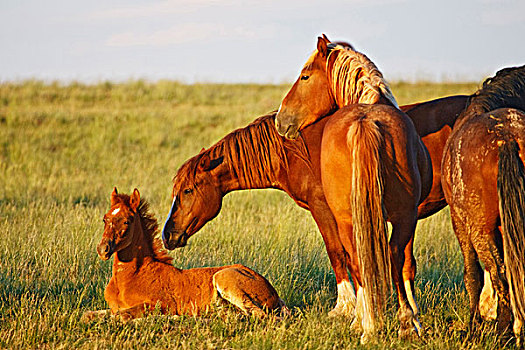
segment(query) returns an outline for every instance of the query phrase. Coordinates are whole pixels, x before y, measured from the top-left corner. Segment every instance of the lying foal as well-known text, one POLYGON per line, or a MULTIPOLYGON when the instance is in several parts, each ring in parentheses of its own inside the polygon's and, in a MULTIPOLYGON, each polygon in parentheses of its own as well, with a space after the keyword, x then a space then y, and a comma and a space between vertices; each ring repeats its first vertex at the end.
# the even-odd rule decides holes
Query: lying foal
POLYGON ((287 309, 271 284, 261 275, 242 265, 235 265, 181 270, 172 265, 172 258, 165 253, 157 236, 157 222, 153 215, 148 213, 148 203, 140 198, 139 192, 136 188, 131 196, 117 193, 116 187, 111 194, 111 207, 104 217, 105 228, 102 239, 97 248, 100 258, 107 260, 115 253, 112 276, 104 295, 110 309, 85 312, 83 318, 87 320, 109 314, 118 315, 125 320, 142 316, 145 310, 153 310, 158 303, 163 314, 181 315, 182 314, 197 315, 208 309, 215 301, 223 299, 239 308, 245 313, 263 317, 270 311, 279 310, 286 313, 287 309))

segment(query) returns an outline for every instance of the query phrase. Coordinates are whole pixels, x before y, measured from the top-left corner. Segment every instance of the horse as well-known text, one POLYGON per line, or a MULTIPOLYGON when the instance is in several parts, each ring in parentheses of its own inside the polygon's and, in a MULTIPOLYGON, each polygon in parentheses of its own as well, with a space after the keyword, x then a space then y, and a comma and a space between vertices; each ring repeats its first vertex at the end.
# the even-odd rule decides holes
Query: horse
POLYGON ((263 317, 274 311, 280 310, 284 313, 289 312, 272 285, 261 275, 243 265, 234 265, 215 267, 196 268, 184 270, 176 268, 172 263, 172 258, 161 248, 162 244, 158 237, 158 222, 149 211, 149 203, 140 197, 140 192, 136 188, 131 195, 120 194, 115 187, 111 195, 111 207, 104 217, 104 232, 101 240, 97 247, 98 256, 105 261, 115 254, 111 278, 105 290, 104 295, 110 310, 90 311, 83 314, 86 320, 111 314, 127 320, 143 316, 145 312, 159 308, 162 314, 181 315, 199 315, 209 310, 211 306, 220 301, 225 301, 240 309, 246 314, 263 317))
MULTIPOLYGON (((272 126, 276 113, 272 112, 261 117, 246 127, 232 132, 214 145, 186 162, 178 171, 173 181, 172 198, 172 206, 163 230, 163 237, 165 248, 174 249, 185 245, 190 236, 197 232, 208 221, 214 218, 220 210, 223 196, 232 191, 256 188, 276 188, 285 192, 301 207, 310 211, 320 231, 335 275, 337 286, 337 299, 335 307, 328 313, 332 316, 337 315, 353 316, 356 298, 354 290, 349 280, 347 268, 353 277, 357 274, 357 268, 347 255, 339 239, 335 220, 327 204, 321 187, 320 170, 320 147, 322 132, 327 120, 326 118, 304 129, 301 135, 302 144, 280 137, 272 126), (181 208, 179 204, 181 197, 191 195, 198 180, 199 184, 199 195, 194 198, 191 206, 181 208), (190 231, 184 229, 190 221, 202 223, 190 231), (238 179, 248 172, 252 180, 238 179), (208 212, 210 203, 215 210, 208 212), (272 145, 254 147, 252 145, 272 145), (214 165, 212 169, 206 164, 214 165)), ((445 141, 455 120, 465 105, 467 96, 458 95, 402 107, 412 119, 431 153, 432 159, 436 159, 434 173, 440 175, 441 156, 445 141)), ((441 181, 433 183, 431 193, 419 207, 418 217, 428 217, 446 206, 441 187, 441 181)), ((417 313, 417 307, 412 294, 416 267, 412 251, 413 239, 407 246, 405 253, 407 260, 405 268, 409 279, 407 283, 409 298, 417 313)))
POLYGON ((464 281, 469 298, 470 314, 469 329, 475 330, 483 318, 496 318, 497 330, 506 337, 510 336, 511 328, 519 340, 525 313, 525 173, 523 165, 525 154, 525 66, 514 68, 507 68, 497 72, 495 76, 486 80, 481 87, 469 100, 468 106, 457 119, 446 145, 442 161, 442 185, 446 200, 450 206, 452 224, 464 258, 464 281), (486 272, 481 269, 480 260, 483 264, 486 272), (492 310, 491 315, 483 315, 492 310))
POLYGON ((327 202, 336 220, 340 238, 346 251, 357 251, 359 269, 358 280, 358 296, 362 310, 363 342, 370 338, 383 318, 384 305, 388 294, 391 274, 395 283, 399 304, 400 337, 407 337, 414 331, 419 334, 419 322, 415 316, 416 311, 407 297, 407 271, 403 269, 405 262, 405 248, 413 238, 417 220, 417 207, 429 193, 432 185, 432 167, 429 154, 418 135, 412 121, 400 110, 390 89, 377 67, 364 55, 356 51, 331 43, 325 35, 318 38, 317 49, 306 62, 299 77, 283 100, 276 118, 276 127, 280 135, 295 140, 302 129, 323 117, 331 114, 323 132, 321 148, 321 180, 327 202), (392 223, 392 234, 389 243, 386 219, 392 223))

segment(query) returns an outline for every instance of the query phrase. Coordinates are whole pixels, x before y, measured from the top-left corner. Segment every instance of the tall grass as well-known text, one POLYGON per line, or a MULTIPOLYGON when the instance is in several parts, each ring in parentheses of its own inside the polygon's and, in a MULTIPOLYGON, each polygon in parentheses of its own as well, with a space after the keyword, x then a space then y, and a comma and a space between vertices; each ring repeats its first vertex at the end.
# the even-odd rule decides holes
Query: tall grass
MULTIPOLYGON (((235 192, 226 196, 221 214, 191 239, 188 247, 172 252, 175 265, 185 268, 236 263, 244 263, 267 277, 294 312, 294 316, 284 321, 250 319, 226 307, 200 318, 186 317, 172 318, 156 316, 125 324, 110 319, 88 324, 79 322, 82 311, 106 308, 103 292, 111 272, 110 263, 97 258, 95 246, 102 234, 102 216, 108 208, 109 195, 114 185, 123 193, 139 187, 159 219, 163 219, 170 205, 171 180, 177 168, 189 157, 215 142, 233 129, 244 126, 260 115, 277 108, 288 85, 188 85, 167 81, 152 83, 141 81, 119 84, 105 83, 94 85, 29 82, 3 83, 0 89, 0 348, 166 348, 351 348, 359 346, 359 336, 351 331, 347 319, 329 319, 326 314, 335 303, 335 280, 318 230, 309 213, 299 208, 283 193, 273 190, 235 192)), ((466 342, 462 336, 468 316, 467 298, 462 285, 462 261, 446 210, 418 224, 416 240, 416 257, 419 270, 416 281, 416 292, 426 333, 422 340, 404 343, 398 340, 394 301, 390 305, 388 322, 378 341, 366 348, 494 348, 494 336, 490 332, 478 341, 466 342)), ((396 83, 391 87, 402 104, 458 93, 473 93, 477 84, 418 84, 396 83)))

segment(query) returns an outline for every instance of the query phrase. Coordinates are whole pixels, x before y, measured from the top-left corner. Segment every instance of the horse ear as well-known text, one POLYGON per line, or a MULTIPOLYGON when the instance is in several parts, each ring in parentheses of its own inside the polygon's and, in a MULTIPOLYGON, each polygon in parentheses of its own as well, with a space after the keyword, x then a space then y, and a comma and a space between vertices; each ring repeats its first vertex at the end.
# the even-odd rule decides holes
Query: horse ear
POLYGON ((112 206, 116 204, 116 198, 118 194, 117 188, 115 186, 111 194, 111 200, 110 198, 111 203, 111 207, 112 206))
POLYGON ((211 159, 208 155, 204 155, 201 160, 199 165, 202 171, 210 171, 214 169, 218 166, 223 162, 223 156, 219 157, 215 159, 211 159))
POLYGON ((136 211, 137 207, 138 208, 140 201, 140 194, 137 188, 135 188, 131 196, 130 197, 130 206, 133 211, 136 211))
POLYGON ((329 39, 327 38, 325 34, 324 33, 322 37, 318 37, 317 49, 320 54, 325 57, 327 56, 328 52, 328 44, 330 44, 331 43, 329 39))

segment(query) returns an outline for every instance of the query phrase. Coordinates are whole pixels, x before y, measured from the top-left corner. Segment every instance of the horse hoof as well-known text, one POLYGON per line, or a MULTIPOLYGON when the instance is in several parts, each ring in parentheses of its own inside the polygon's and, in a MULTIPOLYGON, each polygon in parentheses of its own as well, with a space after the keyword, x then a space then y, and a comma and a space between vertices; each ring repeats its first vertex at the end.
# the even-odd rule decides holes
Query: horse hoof
POLYGON ((399 330, 399 338, 404 341, 411 341, 420 339, 420 335, 415 327, 410 327, 408 328, 403 328, 399 330))
POLYGON ((363 345, 370 344, 376 341, 377 338, 375 333, 367 332, 363 332, 363 333, 360 338, 360 343, 363 345))
POLYGON ((331 317, 345 317, 354 318, 355 316, 355 303, 351 303, 350 302, 346 303, 337 303, 335 307, 330 311, 328 312, 328 316, 331 317))
POLYGON ((354 318, 355 316, 353 313, 348 310, 347 310, 344 308, 337 308, 337 307, 328 312, 328 317, 333 318, 339 317, 343 317, 354 318))

